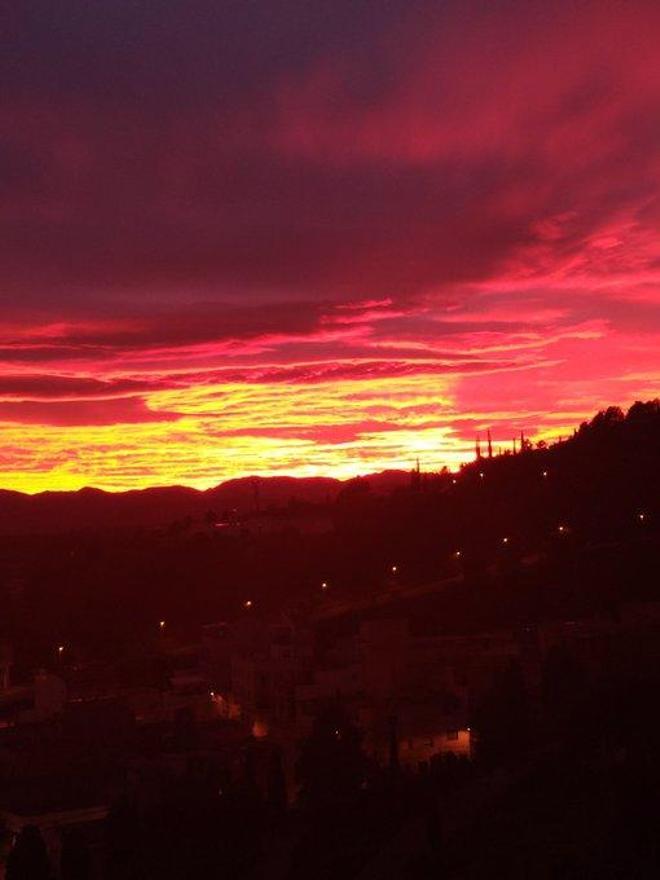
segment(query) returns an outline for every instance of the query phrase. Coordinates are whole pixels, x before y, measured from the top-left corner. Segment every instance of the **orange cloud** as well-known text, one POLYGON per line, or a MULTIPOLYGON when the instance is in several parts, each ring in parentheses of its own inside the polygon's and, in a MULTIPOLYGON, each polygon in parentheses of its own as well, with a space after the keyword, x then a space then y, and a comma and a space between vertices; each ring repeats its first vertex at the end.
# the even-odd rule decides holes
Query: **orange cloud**
POLYGON ((562 435, 600 406, 657 396, 660 327, 660 66, 656 44, 660 13, 656 3, 472 2, 359 4, 336 0, 323 11, 301 0, 257 0, 223 16, 221 4, 156 7, 139 0, 117 11, 108 3, 91 12, 81 0, 35 0, 34 14, 10 31, 26 64, 0 59, 4 99, 0 116, 2 191, 0 210, 0 485, 29 491, 94 485, 117 489, 175 482, 204 487, 239 473, 350 474, 390 467, 457 465, 472 455, 474 433, 490 427, 498 444, 522 430, 538 439, 562 435))

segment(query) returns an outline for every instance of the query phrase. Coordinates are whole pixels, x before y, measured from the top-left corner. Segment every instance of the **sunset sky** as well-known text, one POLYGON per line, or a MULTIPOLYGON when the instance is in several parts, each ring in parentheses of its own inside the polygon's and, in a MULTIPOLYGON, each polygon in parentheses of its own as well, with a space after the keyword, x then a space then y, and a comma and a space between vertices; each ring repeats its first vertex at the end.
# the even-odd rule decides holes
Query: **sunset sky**
POLYGON ((654 2, 335 0, 107 0, 31 0, 14 4, 3 17, 1 132, 0 486, 32 492, 92 485, 112 490, 176 483, 203 488, 245 473, 348 476, 393 467, 453 467, 473 456, 475 433, 490 428, 497 447, 522 430, 536 440, 565 434, 600 407, 659 396, 660 379, 660 3, 654 2))

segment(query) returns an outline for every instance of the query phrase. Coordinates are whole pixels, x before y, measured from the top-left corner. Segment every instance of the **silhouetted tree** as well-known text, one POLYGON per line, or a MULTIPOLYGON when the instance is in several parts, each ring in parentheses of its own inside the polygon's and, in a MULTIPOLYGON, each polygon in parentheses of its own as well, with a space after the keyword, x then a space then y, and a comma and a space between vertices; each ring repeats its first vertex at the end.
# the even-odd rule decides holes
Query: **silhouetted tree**
POLYGON ((626 415, 626 421, 633 423, 647 423, 660 418, 660 399, 657 398, 646 402, 637 401, 631 406, 626 415))
POLYGON ((606 430, 620 424, 624 421, 624 414, 620 407, 616 406, 611 406, 606 409, 598 412, 591 422, 590 427, 595 430, 606 430))

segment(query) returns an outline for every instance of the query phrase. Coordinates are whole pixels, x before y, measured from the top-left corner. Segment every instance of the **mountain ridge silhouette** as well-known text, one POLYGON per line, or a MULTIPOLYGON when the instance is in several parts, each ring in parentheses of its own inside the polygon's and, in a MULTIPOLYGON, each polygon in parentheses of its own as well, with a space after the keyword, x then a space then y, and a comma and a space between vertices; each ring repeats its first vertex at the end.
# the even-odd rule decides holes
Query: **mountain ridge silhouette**
POLYGON ((280 508, 292 502, 303 504, 321 504, 334 501, 342 489, 357 479, 368 479, 370 487, 374 492, 386 492, 406 484, 411 479, 407 471, 387 470, 362 477, 345 480, 329 477, 251 476, 230 479, 203 491, 180 485, 149 487, 115 493, 91 486, 71 491, 47 490, 33 495, 13 490, 0 489, 0 534, 53 533, 92 528, 153 527, 165 525, 183 517, 202 517, 211 511, 221 517, 225 510, 236 509, 240 515, 254 514, 257 509, 280 508))

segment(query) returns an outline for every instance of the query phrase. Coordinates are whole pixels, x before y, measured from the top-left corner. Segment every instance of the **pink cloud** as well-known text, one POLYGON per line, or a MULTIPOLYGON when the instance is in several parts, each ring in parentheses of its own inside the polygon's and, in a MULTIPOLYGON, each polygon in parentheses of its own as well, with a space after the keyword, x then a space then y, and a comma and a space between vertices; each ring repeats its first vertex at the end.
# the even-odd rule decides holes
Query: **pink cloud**
POLYGON ((566 430, 601 405, 650 394, 658 380, 660 334, 660 64, 656 45, 660 14, 657 3, 472 3, 358 5, 341 0, 329 5, 321 26, 305 4, 295 9, 315 39, 303 48, 293 15, 256 2, 227 21, 163 8, 158 15, 137 0, 108 28, 102 9, 91 22, 80 7, 67 17, 73 38, 63 46, 45 4, 26 26, 26 46, 43 46, 24 68, 5 64, 0 122, 2 306, 0 318, 0 416, 6 429, 0 444, 0 481, 17 486, 30 468, 29 446, 39 480, 100 481, 113 487, 179 479, 197 484, 248 470, 346 473, 403 462, 420 449, 433 464, 456 463, 470 454, 472 433, 490 425, 504 439, 522 428, 542 436, 566 430), (111 40, 127 15, 136 40, 111 40), (77 52, 79 27, 96 49, 82 58, 77 52))

